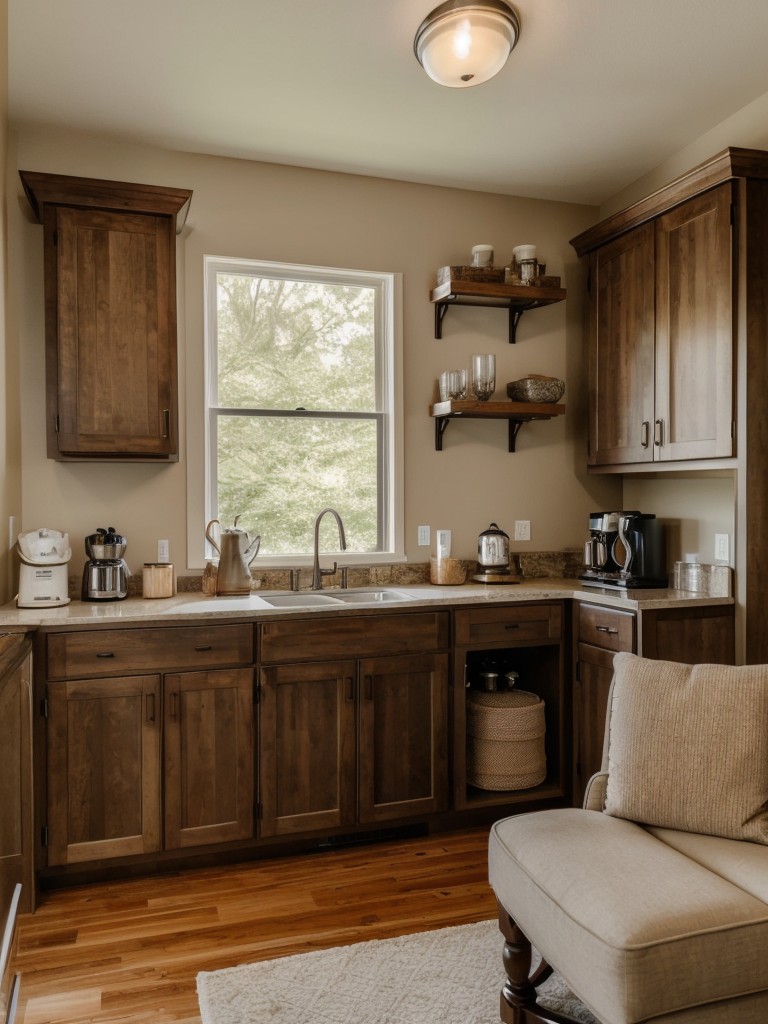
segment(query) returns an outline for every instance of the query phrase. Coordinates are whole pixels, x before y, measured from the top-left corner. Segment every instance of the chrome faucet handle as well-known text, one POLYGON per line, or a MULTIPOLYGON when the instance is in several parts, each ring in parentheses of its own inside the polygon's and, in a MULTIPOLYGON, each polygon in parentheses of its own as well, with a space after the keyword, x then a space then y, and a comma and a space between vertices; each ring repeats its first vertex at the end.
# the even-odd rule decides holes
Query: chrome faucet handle
POLYGON ((299 568, 290 569, 290 587, 291 591, 296 592, 300 591, 301 569, 299 568))

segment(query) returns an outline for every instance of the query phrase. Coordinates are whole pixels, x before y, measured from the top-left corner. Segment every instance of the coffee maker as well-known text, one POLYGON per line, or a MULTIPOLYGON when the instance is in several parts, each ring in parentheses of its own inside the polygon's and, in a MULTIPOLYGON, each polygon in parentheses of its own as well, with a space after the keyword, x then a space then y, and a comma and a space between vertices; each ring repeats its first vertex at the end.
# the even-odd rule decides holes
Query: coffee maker
POLYGON ((127 597, 130 571, 123 557, 127 542, 125 537, 117 533, 113 527, 97 529, 96 533, 85 537, 85 547, 88 558, 84 568, 82 587, 82 601, 108 601, 121 600, 127 597))
POLYGON ((589 536, 584 547, 584 572, 578 577, 584 584, 615 589, 664 588, 668 586, 665 541, 662 525, 655 515, 634 510, 590 513, 589 536))

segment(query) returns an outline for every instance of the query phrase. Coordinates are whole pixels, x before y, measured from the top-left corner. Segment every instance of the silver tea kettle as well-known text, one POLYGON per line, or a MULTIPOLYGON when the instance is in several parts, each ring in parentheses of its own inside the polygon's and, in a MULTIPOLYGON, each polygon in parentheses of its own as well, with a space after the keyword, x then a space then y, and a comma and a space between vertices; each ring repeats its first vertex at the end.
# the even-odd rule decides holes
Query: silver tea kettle
POLYGON ((213 537, 211 531, 215 523, 222 527, 218 519, 211 520, 207 525, 205 535, 207 539, 219 554, 219 562, 216 589, 217 595, 235 595, 249 593, 252 585, 250 567, 258 552, 261 538, 258 534, 252 541, 247 532, 236 528, 240 515, 234 518, 233 527, 221 529, 219 544, 213 537))
POLYGON ((509 539, 508 535, 494 522, 478 536, 478 569, 482 572, 492 572, 497 573, 509 571, 510 554, 509 539))

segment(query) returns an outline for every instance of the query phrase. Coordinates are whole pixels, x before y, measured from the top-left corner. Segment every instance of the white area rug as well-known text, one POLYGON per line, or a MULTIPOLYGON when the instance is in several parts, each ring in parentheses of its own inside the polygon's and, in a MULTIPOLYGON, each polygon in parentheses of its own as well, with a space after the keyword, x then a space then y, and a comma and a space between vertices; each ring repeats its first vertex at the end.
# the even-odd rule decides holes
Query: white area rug
MULTIPOLYGON (((197 986, 203 1024, 442 1024, 498 1024, 499 993, 504 979, 501 957, 503 942, 495 920, 310 952, 198 975, 197 986)), ((575 1016, 588 1024, 595 1024, 595 1019, 578 1001, 555 974, 540 989, 542 1003, 575 1016)))

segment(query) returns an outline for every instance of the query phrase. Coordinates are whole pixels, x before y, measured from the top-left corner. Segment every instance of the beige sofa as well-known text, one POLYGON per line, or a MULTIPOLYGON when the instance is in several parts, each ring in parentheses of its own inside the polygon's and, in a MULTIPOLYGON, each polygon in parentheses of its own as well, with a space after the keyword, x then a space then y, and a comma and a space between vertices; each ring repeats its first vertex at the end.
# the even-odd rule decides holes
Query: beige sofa
POLYGON ((601 1024, 766 1024, 768 1020, 768 666, 686 666, 617 654, 609 703, 603 771, 590 782, 584 809, 566 808, 515 816, 496 823, 490 834, 489 877, 498 901, 508 979, 501 994, 501 1016, 509 1024, 573 1019, 545 1011, 537 1004, 536 989, 547 970, 529 979, 531 942, 601 1024))

